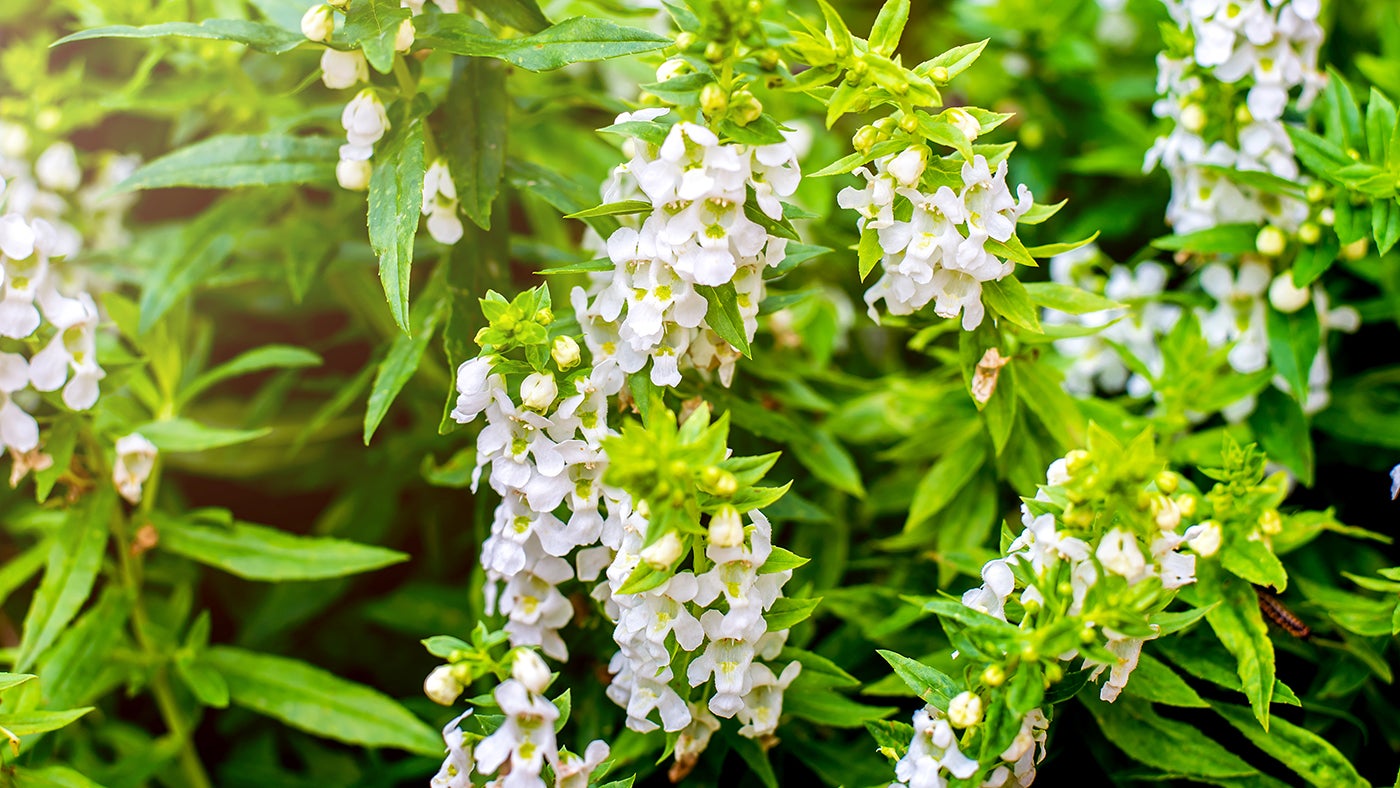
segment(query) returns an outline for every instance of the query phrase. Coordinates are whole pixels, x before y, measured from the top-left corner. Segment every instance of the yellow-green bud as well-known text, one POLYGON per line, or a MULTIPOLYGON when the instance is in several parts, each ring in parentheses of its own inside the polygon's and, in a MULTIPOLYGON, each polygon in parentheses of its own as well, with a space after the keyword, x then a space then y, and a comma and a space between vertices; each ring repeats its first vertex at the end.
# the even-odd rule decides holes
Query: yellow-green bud
POLYGON ((854 136, 852 142, 853 148, 860 153, 865 154, 869 152, 878 141, 879 132, 874 126, 868 125, 861 128, 854 136))
POLYGON ((1345 258, 1350 261, 1357 261, 1367 256, 1369 249, 1368 239, 1364 237, 1343 247, 1342 251, 1345 258))
POLYGON ((931 69, 929 73, 929 78, 934 82, 938 84, 945 84, 949 81, 951 77, 947 68, 942 66, 936 66, 931 69))
POLYGON ((551 351, 551 356, 560 370, 567 370, 580 363, 581 357, 579 345, 571 336, 563 335, 556 338, 552 344, 551 351))
POLYGON ((543 326, 550 325, 554 320, 554 315, 551 309, 547 307, 537 311, 533 317, 533 321, 543 326))
POLYGON ((1046 665, 1044 669, 1044 674, 1047 687, 1057 683, 1064 677, 1064 668, 1057 662, 1051 662, 1046 665))
POLYGON ((725 56, 724 48, 717 42, 712 41, 707 44, 704 51, 704 56, 706 60, 712 63, 717 63, 723 60, 725 56))
POLYGON ((738 485, 736 477, 732 473, 717 466, 708 466, 702 472, 702 482, 706 489, 716 496, 727 497, 737 492, 738 485))
POLYGON ((989 665, 982 673, 980 678, 982 683, 990 687, 997 687, 1002 685, 1006 679, 1006 675, 1004 669, 997 665, 989 665))
POLYGON ((915 132, 919 129, 919 118, 913 113, 906 113, 899 121, 899 125, 902 130, 911 134, 915 132))
POLYGON ((1171 495, 1178 489, 1180 478, 1177 473, 1167 470, 1159 472, 1155 477, 1154 481, 1158 490, 1163 493, 1171 495))
POLYGON ((1087 468, 1091 462, 1092 458, 1088 452, 1082 449, 1074 449, 1065 455, 1066 469, 1072 476, 1087 468))
POLYGON ((1299 227, 1298 236, 1303 243, 1311 245, 1317 243, 1321 237, 1321 230, 1317 223, 1309 222, 1305 222, 1299 227))
POLYGON ((716 116, 721 114, 729 107, 729 97, 723 88, 718 83, 709 83, 702 90, 700 96, 702 111, 708 116, 716 116))
POLYGON ((1315 203, 1321 201, 1326 195, 1326 188, 1321 182, 1314 182, 1307 187, 1306 196, 1309 202, 1315 203))
POLYGON ((1272 257, 1276 257, 1282 254, 1287 246, 1287 236, 1277 227, 1270 225, 1261 229, 1256 237, 1256 250, 1261 254, 1272 257))
POLYGON ((694 33, 688 32, 682 32, 675 38, 675 45, 679 50, 684 51, 691 49, 698 42, 698 38, 694 33))
POLYGON ((763 110, 762 104, 751 92, 744 90, 736 94, 733 109, 736 122, 741 126, 745 126, 757 120, 762 116, 763 110))
POLYGON ((1262 532, 1268 535, 1276 535, 1282 531, 1282 521, 1279 512, 1272 508, 1265 511, 1259 518, 1259 525, 1262 532))
POLYGON ((781 61, 779 53, 775 49, 767 48, 758 52, 756 57, 761 69, 765 71, 772 71, 776 69, 781 61))

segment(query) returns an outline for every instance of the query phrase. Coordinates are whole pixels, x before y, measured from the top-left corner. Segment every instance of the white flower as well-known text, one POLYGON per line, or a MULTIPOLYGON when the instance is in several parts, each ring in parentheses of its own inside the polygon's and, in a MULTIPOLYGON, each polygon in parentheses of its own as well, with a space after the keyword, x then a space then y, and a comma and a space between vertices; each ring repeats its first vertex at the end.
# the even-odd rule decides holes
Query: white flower
POLYGON ((343 89, 352 87, 359 82, 368 81, 369 77, 368 64, 362 52, 358 49, 346 52, 328 48, 323 52, 321 60, 322 80, 327 88, 336 89, 343 89))
POLYGON ((959 748, 957 738, 949 723, 937 709, 927 707, 916 712, 913 719, 915 733, 908 752, 896 765, 896 778, 911 788, 944 788, 947 784, 944 771, 960 779, 971 777, 978 769, 978 762, 964 755, 959 748))
POLYGON ((588 745, 583 756, 566 751, 561 751, 554 766, 555 778, 555 788, 588 788, 590 775, 606 760, 610 752, 610 746, 603 741, 595 740, 588 745))
POLYGON ((29 257, 35 252, 36 235, 29 223, 19 214, 11 213, 0 218, 0 253, 12 260, 21 260, 29 257))
POLYGON ((544 411, 552 405, 558 394, 558 388, 553 376, 547 373, 533 373, 524 379, 521 385, 521 401, 523 406, 537 411, 544 411))
POLYGON ((573 337, 566 335, 561 335, 554 340, 551 346, 551 356, 560 370, 567 370, 580 363, 580 349, 573 337))
POLYGON ((755 664, 751 667, 751 689, 744 699, 744 706, 736 714, 743 725, 738 732, 742 735, 751 738, 760 738, 776 731, 781 716, 784 693, 799 674, 802 666, 798 661, 791 661, 778 676, 767 665, 755 664))
POLYGON ((320 4, 308 9, 301 19, 300 26, 301 31, 305 37, 314 42, 326 42, 330 40, 335 26, 334 9, 328 4, 320 4))
POLYGON ((721 548, 737 547, 743 543, 745 536, 744 528, 741 516, 737 509, 730 505, 724 505, 718 512, 712 515, 708 528, 709 544, 721 548))
POLYGON ((451 245, 460 241, 464 234, 464 226, 458 214, 459 203, 456 189, 449 168, 442 159, 434 161, 429 167, 425 175, 422 211, 423 215, 428 216, 427 227, 430 235, 441 243, 451 245))
POLYGON ((40 391, 53 391, 64 385, 63 400, 68 407, 78 411, 88 410, 99 397, 98 382, 106 376, 96 361, 96 329, 99 317, 96 305, 88 293, 81 293, 78 299, 65 298, 52 289, 51 283, 39 295, 45 314, 58 331, 50 342, 30 359, 30 375, 33 386, 40 391), (67 377, 70 369, 73 373, 71 380, 67 377))
POLYGON ((394 47, 395 51, 401 53, 407 53, 412 47, 415 41, 416 31, 413 22, 409 19, 403 19, 396 32, 394 47))
POLYGON ((552 762, 558 758, 553 722, 560 716, 557 707, 546 698, 530 693, 524 685, 515 679, 506 679, 494 692, 495 699, 505 717, 500 727, 476 746, 474 754, 476 766, 484 774, 494 774, 509 761, 509 779, 511 785, 527 785, 538 780, 546 758, 552 762))
MULTIPOLYGON (((1211 520, 1192 527, 1187 530, 1185 537, 1188 544, 1194 552, 1203 557, 1210 557, 1216 554, 1220 548, 1223 540, 1223 533, 1219 523, 1211 520)), ((1393 477, 1400 480, 1400 476, 1396 476, 1393 472, 1393 477)), ((1396 485, 1400 485, 1398 480, 1396 485)))
POLYGON ((14 353, 0 352, 0 443, 10 450, 23 453, 35 449, 39 442, 39 431, 37 421, 14 402, 11 395, 26 388, 29 382, 28 364, 22 355, 14 353))
POLYGON ((466 744, 464 733, 460 729, 461 724, 473 711, 469 709, 451 721, 443 728, 442 734, 447 747, 447 755, 439 771, 430 781, 430 788, 472 788, 471 775, 473 764, 471 748, 466 744))
POLYGON ((680 558, 683 550, 683 545, 675 531, 669 531, 654 543, 644 548, 640 553, 642 560, 655 569, 659 570, 668 568, 680 558))
POLYGON ((370 148, 383 137, 390 125, 385 108, 373 89, 366 88, 358 93, 344 108, 341 119, 350 145, 357 148, 370 148))
POLYGON ((547 666, 537 653, 528 649, 519 649, 514 652, 515 656, 512 665, 512 677, 518 681, 532 693, 539 694, 544 692, 551 679, 551 673, 547 666))
POLYGON ((46 189, 57 191, 74 191, 81 183, 82 173, 77 161, 76 152, 71 144, 61 141, 53 144, 43 152, 35 162, 34 170, 37 181, 46 189))
POLYGON ((424 680, 424 693, 428 698, 441 705, 448 706, 452 705, 465 689, 453 674, 450 666, 444 665, 436 667, 424 680))
POLYGON ((925 146, 913 146, 900 153, 890 160, 887 166, 887 170, 901 186, 908 188, 917 188, 926 167, 929 151, 925 146))
POLYGON ((153 470, 158 450, 156 446, 139 433, 132 433, 116 441, 116 459, 113 470, 113 482, 124 499, 133 504, 139 503, 142 496, 142 486, 153 470))
POLYGON ((1118 528, 1114 528, 1103 536, 1095 554, 1105 570, 1123 577, 1132 585, 1148 574, 1147 565, 1135 536, 1118 528))

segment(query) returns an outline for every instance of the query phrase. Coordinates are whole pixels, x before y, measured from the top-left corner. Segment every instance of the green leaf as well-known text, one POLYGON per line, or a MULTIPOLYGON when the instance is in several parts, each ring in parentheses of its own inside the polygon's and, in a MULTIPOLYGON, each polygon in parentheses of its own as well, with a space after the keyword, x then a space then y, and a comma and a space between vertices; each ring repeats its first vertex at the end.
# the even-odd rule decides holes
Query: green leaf
POLYGON ((222 674, 227 681, 233 703, 274 718, 307 733, 351 744, 372 747, 391 747, 435 758, 441 756, 443 745, 438 733, 391 698, 372 688, 343 679, 300 661, 226 646, 215 646, 203 658, 222 674))
POLYGON ((0 672, 0 692, 2 692, 16 686, 23 684, 36 678, 36 676, 31 674, 18 674, 14 673, 0 672))
POLYGON ((910 0, 887 0, 881 9, 873 25, 869 39, 869 48, 881 55, 892 55, 897 48, 910 14, 910 0))
POLYGON ((1277 388, 1269 387, 1258 395, 1256 408, 1249 416, 1248 423, 1260 445, 1271 459, 1283 464, 1296 474, 1304 486, 1312 486, 1314 476, 1314 448, 1307 419, 1299 403, 1277 388))
POLYGON ((108 521, 117 506, 114 488, 104 484, 88 496, 81 506, 71 509, 61 534, 50 547, 45 572, 24 618, 23 635, 13 660, 15 672, 26 673, 54 642, 76 615, 90 595, 104 555, 108 534, 108 521))
POLYGON ((378 366, 367 404, 364 422, 363 437, 365 445, 369 445, 372 436, 402 389, 417 370, 429 343, 436 333, 438 327, 447 316, 451 302, 443 297, 431 301, 424 297, 413 309, 413 335, 400 333, 396 335, 385 357, 378 366))
POLYGON ((29 736, 58 730, 70 724, 93 710, 91 706, 77 709, 58 711, 32 711, 9 714, 0 714, 0 726, 17 736, 29 736))
POLYGON ((1204 171, 1222 176, 1235 184, 1250 187, 1266 193, 1287 195, 1297 198, 1303 197, 1305 189, 1299 184, 1266 171, 1242 170, 1218 165, 1202 164, 1197 166, 1204 171))
POLYGON ((160 533, 160 548, 249 580, 272 581, 311 580, 338 577, 369 571, 408 560, 406 554, 380 547, 326 537, 301 536, 264 526, 237 521, 228 527, 189 522, 174 518, 161 517, 158 521, 160 533))
POLYGON ((859 280, 864 281, 869 274, 883 257, 883 250, 879 242, 879 231, 870 227, 861 232, 858 249, 859 280))
POLYGON ((190 401, 209 388, 226 380, 270 369, 288 369, 312 367, 322 365, 322 357, 311 351, 297 346, 273 344, 247 351, 228 361, 199 375, 180 394, 182 402, 190 401))
POLYGON ((1259 229, 1257 225, 1249 224, 1226 224, 1186 234, 1165 236, 1151 242, 1154 248, 1170 251, 1183 251, 1201 254, 1241 254, 1256 252, 1256 239, 1259 229))
POLYGON ((950 699, 962 691, 961 687, 945 674, 936 669, 892 651, 884 650, 877 650, 878 654, 889 663, 899 677, 926 703, 946 711, 950 699))
POLYGON ((1023 284, 1012 275, 1000 280, 987 281, 982 284, 984 301, 989 309, 1013 323, 1035 333, 1043 333, 1034 302, 1023 284))
POLYGON ((399 0, 354 0, 349 7, 342 33, 350 44, 361 48, 369 65, 382 74, 390 73, 395 55, 395 39, 401 22, 410 17, 409 9, 400 6, 399 0))
POLYGON ((906 533, 916 528, 947 506, 962 488, 971 481, 987 459, 987 447, 978 437, 973 437, 950 451, 932 465, 920 480, 915 490, 904 527, 906 533))
POLYGON ((281 134, 259 135, 221 135, 200 141, 144 164, 117 186, 119 190, 157 189, 174 187, 229 188, 283 184, 332 184, 341 140, 325 137, 304 137, 281 134))
POLYGON ((370 183, 368 199, 368 225, 370 242, 379 260, 379 275, 394 321, 405 332, 409 332, 409 284, 415 238, 422 206, 422 192, 425 172, 423 127, 420 119, 412 119, 407 126, 376 159, 370 183))
POLYGON ((186 296, 196 284, 208 278, 231 254, 235 245, 234 237, 226 233, 220 233, 203 240, 188 254, 172 254, 161 259, 157 268, 149 274, 143 285, 140 306, 139 333, 146 334, 168 310, 186 296))
POLYGON ((1282 719, 1275 719, 1267 733, 1256 725, 1249 711, 1236 706, 1212 702, 1211 707, 1256 746, 1278 760, 1311 785, 1370 787, 1371 782, 1363 778, 1352 764, 1326 739, 1313 732, 1282 719))
POLYGON ((469 0, 469 4, 483 12, 494 21, 501 25, 534 34, 549 27, 550 23, 541 10, 535 0, 469 0))
POLYGON ((1033 258, 1048 258, 1081 248, 1095 241, 1099 236, 1100 232, 1096 231, 1091 236, 1074 242, 1055 243, 1026 248, 1028 252, 1033 258))
POLYGON ((7 559, 0 567, 0 604, 3 604, 14 591, 29 581, 45 564, 50 546, 47 542, 41 542, 7 559))
POLYGON ((1221 563, 1225 569, 1238 577, 1255 585, 1272 587, 1279 592, 1285 590, 1287 583, 1286 571, 1276 555, 1260 541, 1238 539, 1222 552, 1221 563))
POLYGON ((1249 583, 1222 573, 1213 573, 1213 582, 1199 583, 1201 600, 1205 604, 1218 603, 1205 616, 1221 642, 1237 660, 1237 673, 1257 719, 1267 731, 1269 723, 1269 706, 1274 695, 1275 655, 1255 593, 1249 583))
POLYGON ((703 296, 709 305, 704 322, 723 339, 738 350, 746 357, 751 357, 751 349, 745 331, 743 319, 740 313, 735 286, 730 282, 718 287, 704 286, 696 286, 695 290, 703 296))
POLYGON ((1294 261, 1292 271, 1295 285, 1301 288, 1308 287, 1329 269, 1340 253, 1341 246, 1335 232, 1324 232, 1318 243, 1301 248, 1294 261))
POLYGON ((497 197, 504 174, 508 139, 509 98, 506 87, 506 70, 500 62, 480 58, 458 58, 455 62, 446 100, 443 105, 444 127, 438 132, 457 192, 460 207, 478 227, 490 230, 492 206, 497 197))
POLYGON ((981 41, 955 47, 921 64, 915 68, 915 72, 926 77, 935 67, 942 67, 946 69, 950 80, 967 69, 978 59, 988 43, 988 38, 981 41))
POLYGON ((1142 653, 1130 679, 1122 691, 1127 695, 1165 705, 1194 708, 1204 708, 1209 706, 1206 701, 1167 665, 1148 654, 1142 653))
POLYGON ((788 629, 809 618, 821 601, 820 597, 800 599, 785 597, 779 597, 764 615, 769 633, 788 629))
POLYGON ((1067 199, 1051 205, 1034 204, 1025 214, 1018 219, 1018 225, 1037 225, 1043 223, 1056 214, 1068 203, 1067 199))
POLYGON ((1318 352, 1321 336, 1321 331, 1316 310, 1312 304, 1308 304, 1293 314, 1285 314, 1271 308, 1266 311, 1266 325, 1268 337, 1270 359, 1276 371, 1287 380, 1295 399, 1300 403, 1306 402, 1309 394, 1309 373, 1318 352))
POLYGON ((172 22, 138 27, 126 25, 109 26, 81 31, 60 39, 51 46, 86 40, 109 38, 147 39, 151 38, 178 37, 228 41, 246 44, 256 50, 272 54, 288 52, 306 41, 303 35, 273 25, 241 20, 210 19, 198 24, 187 22, 172 22))
POLYGON ((1007 242, 1001 242, 990 238, 985 241, 985 248, 1001 258, 1012 261, 1017 264, 1029 267, 1037 267, 1037 263, 1028 250, 1024 246, 1017 236, 1013 235, 1007 242))
POLYGON ((177 675, 183 683, 203 705, 215 708, 225 708, 229 705, 230 697, 228 683, 218 671, 203 661, 201 657, 186 653, 176 654, 174 662, 177 675))
POLYGON ((1212 778, 1240 777, 1255 774, 1256 770, 1199 729, 1191 725, 1159 717, 1147 702, 1129 698, 1120 698, 1116 703, 1110 704, 1088 699, 1082 701, 1094 717, 1107 740, 1134 760, 1170 774, 1212 778))
POLYGON ((575 62, 596 61, 653 51, 672 45, 672 39, 643 30, 621 26, 603 19, 576 17, 562 21, 532 35, 510 39, 496 39, 481 23, 462 14, 441 14, 431 17, 418 31, 417 39, 425 46, 459 55, 498 58, 530 71, 549 71, 575 62))
POLYGON ((40 661, 39 674, 45 705, 63 708, 83 705, 96 701, 104 690, 120 682, 127 669, 115 663, 111 656, 126 645, 124 634, 131 608, 130 598, 118 586, 107 586, 98 601, 61 635, 40 661))
POLYGON ((270 428, 246 430, 215 428, 184 418, 177 418, 145 423, 134 430, 155 444, 160 451, 173 453, 184 452, 198 452, 245 443, 262 437, 271 432, 270 428))
POLYGON ((574 219, 580 219, 591 218, 600 216, 629 215, 645 213, 652 211, 653 207, 649 201, 641 200, 625 200, 617 202, 603 204, 583 211, 568 214, 563 218, 574 219))
POLYGON ((1124 307, 1121 303, 1080 288, 1055 282, 1034 282, 1023 285, 1034 304, 1070 314, 1078 315, 1124 307))
POLYGON ((592 260, 542 269, 536 272, 540 275, 547 276, 594 272, 601 271, 610 271, 616 266, 610 258, 599 258, 592 260))
POLYGON ((828 689, 797 691, 785 694, 783 713, 814 721, 824 726, 839 728, 863 728, 867 722, 882 719, 896 712, 897 708, 870 706, 854 701, 839 693, 828 689))
POLYGON ((759 569, 759 574, 768 574, 796 569, 808 563, 810 559, 797 555, 786 549, 775 545, 764 563, 759 569))

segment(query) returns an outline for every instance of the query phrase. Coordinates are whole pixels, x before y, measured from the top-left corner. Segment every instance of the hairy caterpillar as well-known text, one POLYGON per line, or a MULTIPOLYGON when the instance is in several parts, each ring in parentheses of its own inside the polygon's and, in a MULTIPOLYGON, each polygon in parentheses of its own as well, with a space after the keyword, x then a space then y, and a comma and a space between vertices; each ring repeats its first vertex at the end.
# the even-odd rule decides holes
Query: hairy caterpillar
POLYGON ((1307 638, 1311 633, 1311 628, 1281 602, 1273 593, 1259 586, 1254 586, 1261 612, 1282 629, 1297 638, 1307 638))

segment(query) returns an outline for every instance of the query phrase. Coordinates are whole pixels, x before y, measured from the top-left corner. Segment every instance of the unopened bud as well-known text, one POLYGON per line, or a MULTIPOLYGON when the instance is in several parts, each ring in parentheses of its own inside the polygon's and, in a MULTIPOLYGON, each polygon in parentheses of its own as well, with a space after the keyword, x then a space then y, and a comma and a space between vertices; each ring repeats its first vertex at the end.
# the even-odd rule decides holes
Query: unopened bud
POLYGON ((528 649, 517 649, 512 663, 512 676, 523 685, 532 693, 537 694, 543 693, 547 687, 551 678, 551 672, 543 660, 535 651, 528 649))
POLYGON ((1057 662, 1052 662, 1045 665, 1044 672, 1045 682, 1047 687, 1057 683, 1064 678, 1064 668, 1057 662))
POLYGON ((1299 239, 1302 243, 1310 245, 1318 243, 1321 238, 1321 230, 1318 224, 1311 222, 1305 222, 1299 227, 1298 234, 1299 239))
POLYGON ((763 115, 763 105, 750 91, 742 91, 736 95, 733 105, 733 112, 735 120, 740 126, 745 126, 758 120, 763 115))
POLYGON ((1350 261, 1357 261, 1366 257, 1369 250, 1369 246, 1368 239, 1363 237, 1355 242, 1345 245, 1342 250, 1343 256, 1350 261))
POLYGON ((901 129, 908 133, 915 133, 919 128, 919 118, 913 113, 907 113, 901 117, 898 123, 901 129))
POLYGON ((656 82, 665 82, 676 77, 689 73, 690 67, 688 63, 682 58, 673 58, 664 62, 656 71, 655 78, 656 82))
POLYGON ((718 466, 708 466, 702 471, 701 478, 702 483, 707 490, 716 496, 727 497, 733 495, 738 490, 738 483, 736 477, 730 472, 718 466))
POLYGON ((549 326, 555 319, 554 314, 550 308, 547 307, 537 310, 533 317, 533 321, 543 326, 549 326))
POLYGON ((708 116, 716 116, 722 113, 728 108, 729 98, 724 89, 718 83, 709 83, 701 90, 700 99, 702 110, 708 116))
POLYGON ((1268 509, 1259 517, 1259 525, 1262 532, 1267 535, 1276 535, 1282 531, 1282 521, 1278 511, 1275 509, 1268 509))
POLYGON ((676 532, 670 531, 652 544, 642 549, 640 553, 641 559, 652 568, 658 570, 667 569, 681 557, 683 546, 676 532))
POLYGON ((433 670, 426 678, 424 682, 424 692, 427 697, 436 703, 446 706, 452 705, 464 690, 464 686, 453 675, 451 667, 447 665, 441 665, 433 670))
POLYGON ((560 370, 567 370, 580 363, 580 349, 578 343, 571 336, 561 335, 554 340, 551 347, 551 356, 560 370))
POLYGON ((1174 472, 1165 470, 1158 473, 1154 478, 1155 485, 1159 491, 1168 495, 1172 494, 1178 489, 1179 483, 1179 476, 1174 472))
POLYGON ((1067 453, 1064 458, 1066 463, 1066 468, 1071 476, 1076 475, 1090 466, 1092 459, 1091 455, 1086 451, 1082 449, 1074 449, 1067 453))
POLYGON ((949 701, 948 718, 950 724, 956 728, 967 728, 975 726, 982 721, 983 711, 983 703, 979 696, 969 691, 963 691, 949 701))
POLYGON ((527 408, 538 411, 543 411, 552 405, 559 392, 553 376, 546 373, 532 373, 522 382, 520 392, 522 405, 527 408))
POLYGON ((1314 182, 1307 187, 1306 192, 1306 197, 1309 202, 1315 203, 1321 201, 1326 195, 1326 186, 1320 182, 1314 182))
POLYGON ((1287 246, 1287 236, 1277 227, 1270 225, 1261 229, 1256 237, 1256 249, 1260 254, 1272 257, 1276 257, 1282 254, 1287 246))
POLYGON ((335 23, 333 10, 330 5, 323 4, 311 7, 303 16, 301 20, 301 31, 307 39, 317 42, 326 42, 331 38, 335 23))
POLYGON ((990 665, 981 673, 981 682, 990 687, 997 687, 1002 685, 1006 679, 1006 675, 1004 669, 998 665, 990 665))
POLYGON ((969 112, 961 108, 950 108, 943 113, 946 120, 955 127, 962 131, 969 140, 975 140, 982 133, 982 127, 979 121, 969 112))
POLYGON ((936 66, 931 69, 928 76, 933 81, 938 84, 945 84, 949 81, 951 77, 947 68, 942 66, 936 66))
POLYGON ((365 160, 351 160, 341 159, 336 166, 336 176, 338 184, 343 188, 350 191, 363 191, 368 189, 372 171, 371 161, 365 160))
POLYGON ((866 155, 878 141, 878 130, 872 126, 868 125, 861 128, 852 139, 853 148, 858 152, 866 155))
POLYGON ((1319 222, 1325 226, 1333 226, 1335 223, 1335 211, 1331 206, 1323 208, 1319 211, 1318 218, 1319 222))
POLYGON ((1199 104, 1191 103, 1182 108, 1180 118, 1181 125, 1188 131, 1194 134, 1198 134, 1205 128, 1208 118, 1203 108, 1199 104))
POLYGON ((1184 493, 1177 496, 1173 499, 1180 513, 1183 518, 1189 518, 1193 517, 1197 510, 1197 500, 1195 496, 1184 493))
POLYGON ((415 40, 416 32, 414 25, 411 19, 403 19, 396 32, 394 47, 395 51, 401 53, 407 53, 413 46, 415 40))
POLYGON ((698 43, 698 38, 695 33, 687 32, 682 32, 676 37, 675 42, 676 47, 682 51, 688 50, 698 43))
POLYGON ((1270 303, 1277 311, 1287 314, 1297 312, 1311 302, 1312 294, 1310 289, 1297 287, 1291 271, 1285 271, 1276 277, 1270 285, 1268 293, 1270 303))
POLYGON ((706 60, 712 63, 717 63, 724 59, 725 54, 722 46, 717 42, 712 41, 706 45, 704 52, 704 56, 706 60))
POLYGON ((327 0, 328 4, 341 11, 347 11, 350 4, 350 0, 327 0))
POLYGON ((744 528, 741 516, 737 509, 731 505, 725 504, 711 518, 709 525, 709 544, 719 548, 725 548, 736 547, 743 544, 745 535, 744 528))

